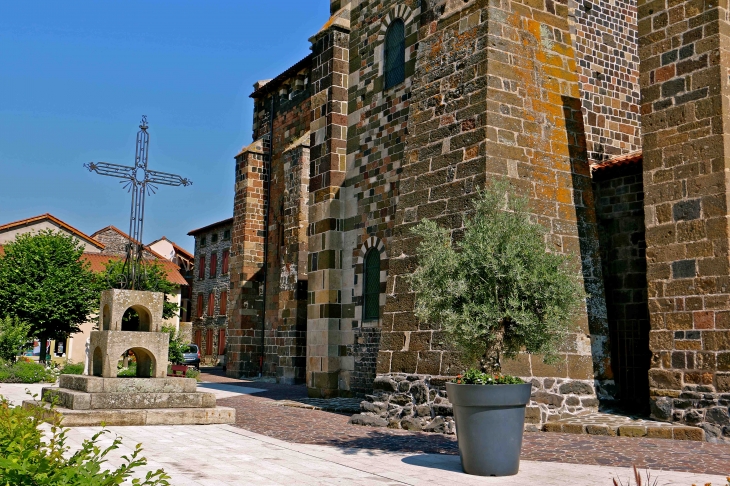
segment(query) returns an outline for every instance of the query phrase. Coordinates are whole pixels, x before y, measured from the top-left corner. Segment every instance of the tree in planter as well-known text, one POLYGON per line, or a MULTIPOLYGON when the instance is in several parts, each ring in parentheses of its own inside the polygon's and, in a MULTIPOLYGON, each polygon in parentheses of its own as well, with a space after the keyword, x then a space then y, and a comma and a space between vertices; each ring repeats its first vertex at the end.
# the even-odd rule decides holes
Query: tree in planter
POLYGON ((50 339, 64 340, 70 334, 80 332, 79 325, 86 322, 88 316, 97 310, 99 301, 98 286, 88 264, 79 260, 84 250, 82 244, 70 235, 46 230, 36 233, 19 234, 15 240, 4 247, 5 255, 0 258, 0 315, 16 317, 31 324, 31 335, 38 337, 41 342, 40 360, 46 362, 46 342, 50 339))
POLYGON ((479 192, 473 203, 475 209, 465 218, 463 234, 453 240, 451 230, 439 227, 434 221, 424 220, 412 230, 421 240, 417 252, 419 266, 411 276, 412 289, 416 292, 415 314, 422 321, 440 323, 443 331, 471 362, 479 361, 483 371, 491 374, 500 372, 503 358, 512 358, 522 351, 532 354, 542 354, 547 363, 556 362, 560 344, 564 342, 576 313, 585 302, 585 293, 568 256, 546 251, 545 230, 541 225, 531 221, 526 198, 518 196, 505 180, 493 182, 492 187, 479 192))
POLYGON ((16 357, 24 352, 32 346, 29 347, 30 325, 15 317, 0 318, 0 359, 13 363, 16 361, 16 357))

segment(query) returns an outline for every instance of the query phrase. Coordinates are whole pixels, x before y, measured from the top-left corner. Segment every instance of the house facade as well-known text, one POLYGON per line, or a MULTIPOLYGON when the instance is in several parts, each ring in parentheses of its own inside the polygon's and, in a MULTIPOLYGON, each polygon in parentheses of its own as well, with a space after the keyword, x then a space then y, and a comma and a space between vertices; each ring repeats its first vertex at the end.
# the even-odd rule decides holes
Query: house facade
POLYGON ((195 250, 194 255, 195 267, 193 275, 192 299, 192 342, 199 346, 202 361, 208 365, 225 364, 226 347, 228 327, 227 313, 230 278, 230 258, 232 219, 227 219, 192 231, 187 234, 195 238, 195 250))

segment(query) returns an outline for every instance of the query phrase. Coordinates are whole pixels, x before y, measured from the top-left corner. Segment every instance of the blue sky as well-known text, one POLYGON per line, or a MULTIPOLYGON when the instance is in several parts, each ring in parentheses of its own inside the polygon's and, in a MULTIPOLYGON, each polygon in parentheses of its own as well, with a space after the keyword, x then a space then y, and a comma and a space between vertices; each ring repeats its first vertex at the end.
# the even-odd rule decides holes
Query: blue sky
POLYGON ((111 224, 127 231, 130 199, 117 180, 89 173, 82 165, 93 160, 133 165, 136 135, 141 115, 147 115, 150 128, 150 169, 180 174, 194 181, 190 188, 161 187, 157 194, 146 200, 145 243, 164 235, 191 251, 194 244, 187 231, 232 216, 234 157, 251 139, 252 100, 248 97, 256 80, 273 77, 309 53, 309 39, 327 19, 330 5, 326 0, 226 1, 31 1, 0 1, 0 224, 49 212, 88 234, 111 224))

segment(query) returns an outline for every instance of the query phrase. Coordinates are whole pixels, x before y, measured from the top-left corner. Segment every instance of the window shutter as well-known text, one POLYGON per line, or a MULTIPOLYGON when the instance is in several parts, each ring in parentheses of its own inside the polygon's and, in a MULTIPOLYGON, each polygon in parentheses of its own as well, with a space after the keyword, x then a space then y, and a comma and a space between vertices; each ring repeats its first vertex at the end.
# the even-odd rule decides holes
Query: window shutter
POLYGON ((380 252, 376 249, 371 249, 366 256, 364 264, 363 301, 363 320, 375 320, 379 319, 380 295, 380 252))
POLYGON ((219 311, 219 315, 226 315, 227 309, 227 291, 223 291, 220 295, 220 302, 219 306, 220 310, 219 311))
POLYGON ((202 344, 202 333, 200 329, 197 329, 195 332, 195 343, 198 347, 199 351, 201 350, 202 344))
POLYGON ((203 316, 203 294, 199 292, 197 299, 197 317, 200 318, 203 316))
POLYGON ((204 279, 205 273, 205 257, 203 254, 199 259, 198 278, 200 279, 204 279))
POLYGON ((229 270, 229 250, 225 250, 223 251, 222 264, 222 273, 224 274, 228 274, 229 270))
POLYGON ((212 355, 213 351, 213 330, 214 329, 210 328, 207 330, 206 343, 206 355, 212 355))
POLYGON ((396 19, 389 27, 386 34, 385 43, 384 88, 387 89, 402 83, 405 79, 405 27, 404 22, 400 19, 396 19))
POLYGON ((219 329, 218 348, 218 355, 224 355, 226 351, 226 331, 223 327, 222 329, 219 329))
POLYGON ((214 295, 212 292, 208 294, 208 311, 207 315, 209 316, 213 316, 214 314, 214 295))
POLYGON ((209 275, 211 279, 212 278, 216 277, 217 267, 217 253, 213 253, 211 254, 210 265, 210 271, 209 275))

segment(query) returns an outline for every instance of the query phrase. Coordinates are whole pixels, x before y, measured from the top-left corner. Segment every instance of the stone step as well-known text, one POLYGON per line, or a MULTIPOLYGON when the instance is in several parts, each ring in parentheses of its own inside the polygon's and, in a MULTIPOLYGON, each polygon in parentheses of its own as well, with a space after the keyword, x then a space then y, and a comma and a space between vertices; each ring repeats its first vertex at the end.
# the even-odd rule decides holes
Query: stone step
POLYGON ((59 375, 59 387, 82 392, 95 393, 146 393, 150 392, 173 393, 192 393, 196 391, 197 383, 195 379, 189 378, 106 378, 83 375, 59 375))
POLYGON ((705 432, 702 428, 664 422, 634 418, 617 414, 596 412, 567 418, 552 422, 545 423, 541 430, 545 432, 556 432, 594 435, 667 439, 697 441, 706 441, 705 432))
MULTIPOLYGON (((54 411, 61 416, 61 425, 68 427, 99 426, 103 425, 110 426, 172 425, 195 425, 228 424, 235 423, 235 409, 227 407, 203 408, 166 408, 142 410, 134 409, 80 410, 73 410, 62 407, 55 407, 54 411)), ((23 407, 28 407, 38 405, 34 400, 23 401, 23 407)), ((48 408, 48 404, 42 404, 48 408)))
POLYGON ((43 401, 50 402, 55 398, 57 406, 74 410, 136 409, 191 408, 214 408, 216 404, 215 394, 206 392, 182 393, 89 393, 61 388, 54 388, 44 387, 42 393, 43 401))

